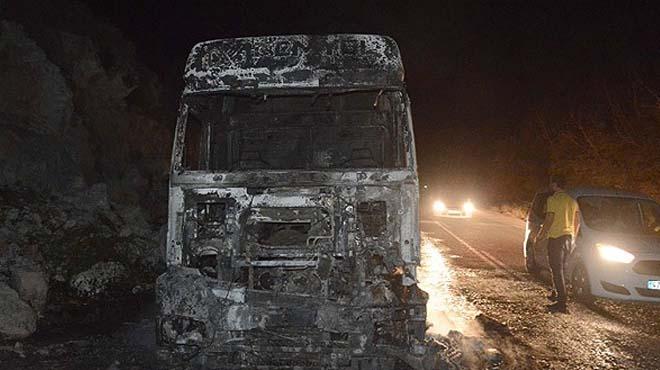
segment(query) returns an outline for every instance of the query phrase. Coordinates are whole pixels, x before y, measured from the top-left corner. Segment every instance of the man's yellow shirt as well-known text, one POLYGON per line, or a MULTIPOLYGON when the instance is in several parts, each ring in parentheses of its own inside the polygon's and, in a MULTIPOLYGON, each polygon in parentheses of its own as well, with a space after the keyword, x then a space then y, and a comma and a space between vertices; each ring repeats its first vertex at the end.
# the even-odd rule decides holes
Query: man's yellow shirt
POLYGON ((577 204, 573 198, 563 191, 558 191, 547 199, 547 207, 546 212, 555 214, 552 224, 549 229, 548 234, 548 238, 557 238, 566 235, 574 235, 574 221, 576 216, 577 204))

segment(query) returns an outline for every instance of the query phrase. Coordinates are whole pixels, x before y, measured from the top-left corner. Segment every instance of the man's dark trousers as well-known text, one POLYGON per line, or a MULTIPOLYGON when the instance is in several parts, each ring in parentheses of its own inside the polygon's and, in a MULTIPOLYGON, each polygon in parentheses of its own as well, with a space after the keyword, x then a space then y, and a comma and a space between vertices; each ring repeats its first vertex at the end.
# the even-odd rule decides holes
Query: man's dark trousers
POLYGON ((567 301, 567 295, 565 283, 564 270, 565 261, 570 251, 572 238, 571 235, 563 235, 557 238, 548 238, 548 242, 547 246, 549 263, 552 273, 553 283, 556 291, 559 304, 565 305, 567 301))

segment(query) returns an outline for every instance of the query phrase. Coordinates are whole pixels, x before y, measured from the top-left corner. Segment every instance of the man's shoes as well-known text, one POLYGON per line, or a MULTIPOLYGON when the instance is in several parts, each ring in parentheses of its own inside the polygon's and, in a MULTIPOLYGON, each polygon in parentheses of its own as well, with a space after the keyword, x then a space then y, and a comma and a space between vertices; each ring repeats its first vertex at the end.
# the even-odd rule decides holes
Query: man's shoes
POLYGON ((569 312, 566 303, 558 302, 555 303, 550 305, 546 305, 547 310, 552 313, 563 313, 568 314, 569 312))
POLYGON ((553 290, 548 296, 547 294, 547 299, 553 302, 557 302, 558 300, 558 296, 556 292, 556 291, 553 290))

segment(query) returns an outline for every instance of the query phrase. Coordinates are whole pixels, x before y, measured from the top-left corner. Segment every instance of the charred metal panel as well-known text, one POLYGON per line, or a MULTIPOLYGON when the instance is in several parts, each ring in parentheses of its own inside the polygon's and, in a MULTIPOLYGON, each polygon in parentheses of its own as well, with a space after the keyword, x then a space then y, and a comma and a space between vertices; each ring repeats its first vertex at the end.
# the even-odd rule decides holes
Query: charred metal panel
POLYGON ((379 237, 386 231, 387 221, 387 206, 385 201, 376 201, 374 202, 360 202, 357 207, 359 217, 365 236, 370 237, 379 237))
POLYGON ((406 168, 401 169, 371 170, 304 171, 267 170, 215 173, 197 171, 191 172, 171 173, 171 183, 181 186, 201 186, 205 187, 220 186, 224 187, 239 186, 247 184, 252 187, 280 187, 285 186, 302 187, 321 184, 330 185, 379 185, 384 186, 404 182, 416 184, 416 172, 406 168))
POLYGON ((403 70, 398 47, 392 39, 384 36, 344 34, 345 35, 313 36, 301 35, 256 37, 248 38, 215 40, 196 44, 189 56, 185 70, 186 94, 199 92, 283 88, 317 88, 380 87, 403 86, 403 70))

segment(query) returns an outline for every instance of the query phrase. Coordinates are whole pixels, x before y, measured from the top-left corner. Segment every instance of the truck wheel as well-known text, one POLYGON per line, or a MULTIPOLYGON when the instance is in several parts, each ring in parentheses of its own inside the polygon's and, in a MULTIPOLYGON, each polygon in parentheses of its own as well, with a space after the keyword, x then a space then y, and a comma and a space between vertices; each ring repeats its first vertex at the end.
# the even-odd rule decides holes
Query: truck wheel
POLYGON ((527 242, 525 248, 526 253, 524 254, 526 255, 525 260, 525 265, 527 272, 533 275, 537 276, 539 273, 539 268, 535 260, 534 253, 534 251, 530 242, 527 242))
POLYGON ((589 279, 587 271, 583 264, 578 264, 571 275, 571 279, 570 290, 572 298, 579 302, 586 304, 590 304, 594 302, 594 297, 591 293, 589 279))

